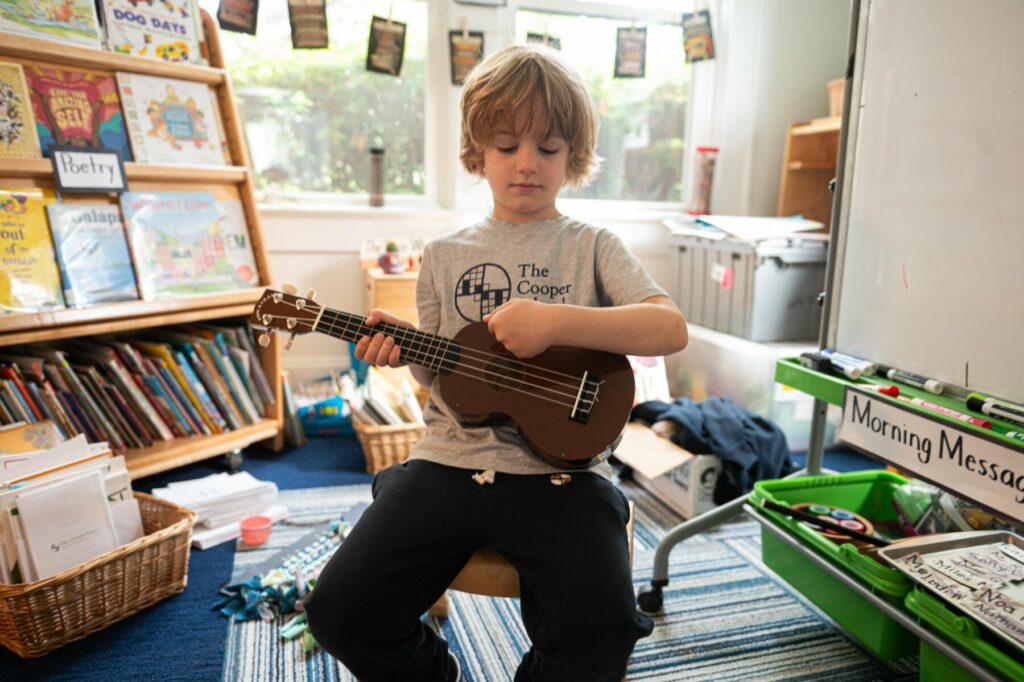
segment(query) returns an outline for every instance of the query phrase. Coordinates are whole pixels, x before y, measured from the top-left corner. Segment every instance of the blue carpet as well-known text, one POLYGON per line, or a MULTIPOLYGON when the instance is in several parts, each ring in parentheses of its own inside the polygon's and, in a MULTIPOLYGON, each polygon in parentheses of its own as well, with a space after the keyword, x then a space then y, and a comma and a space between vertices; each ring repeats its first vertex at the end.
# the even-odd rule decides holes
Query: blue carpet
MULTIPOLYGON (((824 455, 824 467, 838 472, 846 472, 884 468, 886 464, 867 456, 850 447, 839 445, 834 447, 826 449, 824 455)), ((791 457, 796 464, 802 467, 806 464, 807 452, 792 453, 791 457)))
MULTIPOLYGON (((77 682, 121 680, 221 680, 227 620, 211 609, 218 596, 218 589, 230 578, 234 557, 234 543, 230 542, 208 550, 192 550, 189 563, 188 584, 185 591, 97 633, 59 649, 42 658, 24 660, 0 646, 0 678, 7 680, 73 680, 77 682)), ((255 448, 245 451, 242 469, 259 479, 272 480, 282 489, 288 489, 368 483, 372 477, 365 473, 362 452, 354 438, 311 439, 305 447, 279 454, 270 454, 255 448)), ((134 489, 146 492, 172 481, 192 479, 227 470, 222 457, 134 481, 134 489)))

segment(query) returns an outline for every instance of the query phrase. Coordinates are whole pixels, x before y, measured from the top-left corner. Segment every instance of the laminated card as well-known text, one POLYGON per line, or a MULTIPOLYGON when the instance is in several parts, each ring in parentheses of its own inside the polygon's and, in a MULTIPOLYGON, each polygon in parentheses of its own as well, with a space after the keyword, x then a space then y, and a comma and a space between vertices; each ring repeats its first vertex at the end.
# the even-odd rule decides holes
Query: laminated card
POLYGON ((0 315, 24 312, 33 312, 64 307, 59 273, 44 207, 53 197, 49 190, 28 189, 0 190, 0 315))

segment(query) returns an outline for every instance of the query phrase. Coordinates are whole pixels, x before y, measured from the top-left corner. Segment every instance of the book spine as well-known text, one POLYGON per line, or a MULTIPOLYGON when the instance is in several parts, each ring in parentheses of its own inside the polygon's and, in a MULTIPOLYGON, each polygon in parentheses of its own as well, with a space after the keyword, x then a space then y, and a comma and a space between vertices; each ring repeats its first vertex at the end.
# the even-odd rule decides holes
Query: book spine
POLYGON ((149 435, 153 438, 164 440, 170 440, 173 436, 168 426, 163 420, 143 393, 138 388, 129 370, 114 358, 110 358, 109 368, 116 383, 123 395, 133 403, 147 426, 149 435))
POLYGON ((251 364, 252 360, 247 351, 239 348, 230 348, 228 352, 228 356, 244 386, 245 390, 252 402, 258 415, 263 415, 266 410, 265 405, 259 392, 256 388, 252 377, 251 368, 251 364))
POLYGON ((137 413, 130 405, 127 400, 116 385, 108 384, 103 387, 111 399, 119 408, 125 417, 131 424, 138 439, 145 448, 153 445, 153 439, 137 413))
POLYGON ((204 364, 194 349, 189 357, 194 371, 206 389, 220 413, 227 422, 231 429, 236 430, 242 427, 238 417, 230 408, 227 400, 205 364, 204 364))
POLYGON ((88 441, 94 443, 103 441, 93 424, 78 401, 74 393, 62 390, 58 394, 62 399, 68 409, 75 417, 78 423, 80 432, 85 434, 88 441))
POLYGON ((207 367, 222 394, 229 409, 240 424, 250 423, 246 413, 229 382, 219 354, 213 342, 203 339, 198 339, 193 346, 201 359, 207 367))
POLYGON ((16 390, 11 386, 8 380, 0 378, 0 398, 4 403, 9 412, 13 415, 15 421, 19 421, 28 423, 32 422, 26 409, 17 398, 15 394, 16 390))
POLYGON ((187 383, 186 388, 190 388, 193 396, 193 404, 200 412, 209 427, 216 433, 221 433, 228 427, 227 423, 217 408, 210 395, 187 359, 182 352, 177 352, 175 358, 178 366, 187 383))
POLYGON ((11 366, 4 367, 0 366, 0 375, 11 381, 19 393, 26 406, 32 413, 36 421, 41 421, 44 417, 42 411, 34 403, 27 389, 19 376, 17 371, 11 366))
POLYGON ((168 403, 177 419, 183 427, 187 435, 194 435, 200 432, 195 430, 191 422, 183 412, 175 396, 166 383, 158 365, 162 360, 158 358, 146 358, 144 361, 148 376, 156 380, 162 390, 159 393, 168 403))
POLYGON ((150 384, 151 376, 144 376, 132 375, 137 384, 157 411, 163 421, 169 426, 172 437, 164 440, 172 440, 174 437, 183 435, 180 424, 177 424, 175 419, 165 401, 159 396, 155 394, 150 384))
POLYGON ((274 391, 271 387, 260 361, 260 356, 258 351, 250 338, 248 326, 236 328, 236 336, 241 344, 249 353, 251 360, 251 368, 254 381, 264 403, 267 404, 273 404, 277 401, 274 391))
POLYGON ((96 404, 97 413, 103 421, 103 427, 107 434, 107 439, 115 451, 122 451, 127 449, 127 442, 124 433, 107 403, 107 398, 99 387, 95 376, 91 375, 87 368, 71 368, 77 373, 82 384, 89 397, 96 404))
POLYGON ((156 376, 146 376, 145 381, 151 393, 162 409, 170 418, 169 424, 176 435, 183 437, 187 437, 191 434, 182 416, 164 389, 164 388, 156 376))
POLYGON ((89 396, 79 379, 66 360, 57 365, 58 371, 62 374, 73 395, 74 395, 83 411, 88 417, 94 431, 98 437, 98 441, 104 441, 113 442, 107 431, 109 425, 103 423, 99 408, 89 396))
POLYGON ((253 424, 260 420, 260 414, 244 386, 243 382, 236 369, 224 344, 218 337, 215 341, 215 346, 210 348, 210 352, 218 363, 230 391, 236 402, 241 409, 242 414, 248 423, 253 424))
POLYGON ((44 400, 49 404, 64 432, 67 439, 72 438, 82 432, 74 424, 58 397, 51 383, 44 377, 40 377, 38 381, 44 400))
POLYGON ((52 422, 58 431, 65 440, 70 437, 64 430, 62 423, 48 402, 39 386, 31 382, 26 382, 26 387, 32 395, 34 400, 44 413, 44 418, 52 422))
POLYGON ((163 362, 157 363, 157 368, 165 383, 178 403, 179 408, 184 414, 189 421, 194 431, 198 434, 210 435, 213 433, 203 420, 185 394, 182 387, 168 367, 163 362))

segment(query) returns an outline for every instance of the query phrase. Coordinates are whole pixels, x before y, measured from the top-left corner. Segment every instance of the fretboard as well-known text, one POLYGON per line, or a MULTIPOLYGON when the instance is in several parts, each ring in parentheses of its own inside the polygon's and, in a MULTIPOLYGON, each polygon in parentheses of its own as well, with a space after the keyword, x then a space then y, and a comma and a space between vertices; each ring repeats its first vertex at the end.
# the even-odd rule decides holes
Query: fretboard
POLYGON ((325 334, 353 343, 364 337, 381 333, 394 338, 395 342, 402 350, 403 361, 423 367, 436 372, 449 371, 459 362, 460 346, 448 338, 385 322, 381 322, 371 327, 366 324, 366 318, 360 316, 331 309, 325 307, 313 330, 325 334))

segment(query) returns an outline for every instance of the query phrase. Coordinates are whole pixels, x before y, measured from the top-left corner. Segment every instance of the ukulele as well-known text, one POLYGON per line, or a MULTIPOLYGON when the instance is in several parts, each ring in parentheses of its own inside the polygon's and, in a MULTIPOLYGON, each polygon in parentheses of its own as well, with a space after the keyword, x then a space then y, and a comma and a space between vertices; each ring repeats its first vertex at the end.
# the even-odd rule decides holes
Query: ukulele
MULTIPOLYGON (((634 374, 625 356, 602 351, 556 346, 530 359, 518 359, 497 341, 484 322, 470 323, 451 339, 382 321, 371 328, 365 324, 365 318, 321 306, 313 300, 312 290, 305 298, 296 296, 294 288, 286 286, 284 292, 267 289, 255 305, 250 322, 255 329, 291 333, 285 347, 289 349, 295 335, 316 332, 354 343, 364 336, 380 332, 393 337, 404 361, 437 373, 441 398, 460 417, 473 423, 505 417, 512 420, 535 454, 553 466, 566 469, 582 469, 591 466, 600 455, 615 444, 627 422, 634 399, 634 374)), ((265 347, 271 340, 265 332, 258 340, 265 347)))

